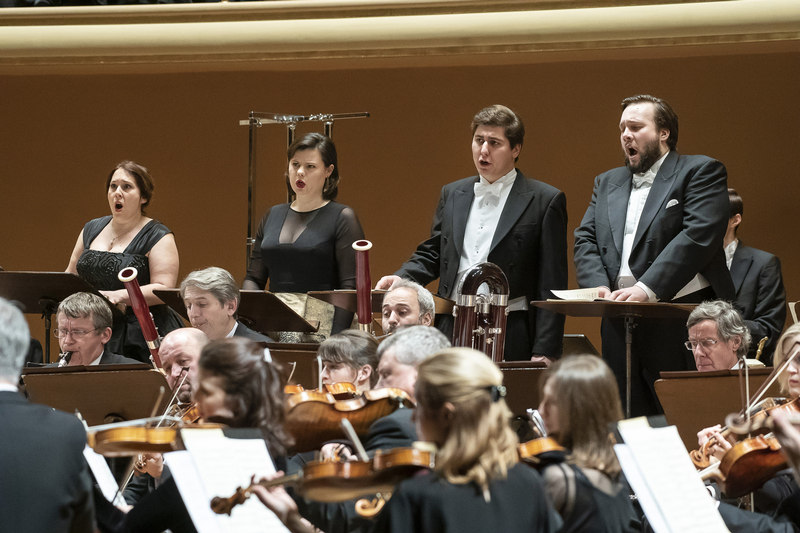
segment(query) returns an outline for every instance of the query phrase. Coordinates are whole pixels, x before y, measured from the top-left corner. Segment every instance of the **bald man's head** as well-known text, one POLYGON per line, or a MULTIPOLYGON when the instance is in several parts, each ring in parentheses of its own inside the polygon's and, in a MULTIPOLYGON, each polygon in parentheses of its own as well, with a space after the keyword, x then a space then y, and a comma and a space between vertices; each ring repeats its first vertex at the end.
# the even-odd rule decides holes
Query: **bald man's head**
POLYGON ((174 392, 178 386, 180 389, 177 396, 179 403, 190 403, 200 353, 209 340, 205 333, 195 328, 180 328, 169 333, 163 338, 159 350, 159 355, 168 383, 174 392))

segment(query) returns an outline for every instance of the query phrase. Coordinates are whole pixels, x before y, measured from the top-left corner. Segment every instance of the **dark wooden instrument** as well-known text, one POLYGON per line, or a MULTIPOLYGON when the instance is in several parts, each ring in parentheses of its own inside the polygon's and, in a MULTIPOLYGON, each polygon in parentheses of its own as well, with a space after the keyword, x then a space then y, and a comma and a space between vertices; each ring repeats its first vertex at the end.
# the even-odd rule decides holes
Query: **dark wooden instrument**
POLYGON ((158 353, 159 353, 160 339, 151 313, 137 280, 138 272, 135 267, 127 267, 119 272, 118 277, 125 287, 131 301, 131 306, 138 321, 151 356, 151 361, 156 369, 161 369, 162 365, 158 353))
POLYGON ((724 494, 729 497, 734 498, 742 496, 759 488, 787 465, 787 459, 780 450, 781 446, 774 436, 759 435, 739 441, 731 449, 726 452, 721 461, 701 472, 701 479, 715 479, 719 484, 724 494))
POLYGON ((506 331, 506 310, 508 305, 509 285, 506 276, 498 266, 492 263, 484 262, 473 266, 462 278, 458 286, 453 315, 455 317, 452 342, 453 346, 470 347, 486 353, 495 362, 503 361, 504 346, 506 331), (478 289, 483 283, 487 284, 491 292, 487 295, 478 295, 478 289))
POLYGON ((372 326, 371 283, 369 264, 369 251, 372 247, 372 242, 365 240, 358 240, 351 245, 355 251, 356 264, 357 313, 359 329, 366 332, 372 333, 372 326))
POLYGON ((433 468, 433 455, 429 452, 412 448, 399 448, 384 452, 379 449, 372 461, 320 462, 312 462, 305 465, 302 470, 296 474, 283 476, 270 480, 258 481, 245 488, 239 487, 231 497, 216 497, 211 500, 211 509, 218 514, 229 514, 236 505, 244 503, 251 494, 254 486, 258 484, 267 488, 289 484, 294 485, 298 493, 311 500, 330 503, 344 501, 375 493, 389 494, 397 483, 423 469, 433 468))
POLYGON ((341 434, 340 424, 342 419, 346 418, 352 423, 358 435, 365 435, 374 421, 393 412, 399 408, 410 408, 414 406, 407 393, 398 389, 387 388, 367 391, 350 399, 338 400, 330 393, 323 393, 316 391, 305 391, 288 396, 286 400, 286 427, 296 440, 295 449, 299 452, 319 449, 326 442, 339 438, 341 434))

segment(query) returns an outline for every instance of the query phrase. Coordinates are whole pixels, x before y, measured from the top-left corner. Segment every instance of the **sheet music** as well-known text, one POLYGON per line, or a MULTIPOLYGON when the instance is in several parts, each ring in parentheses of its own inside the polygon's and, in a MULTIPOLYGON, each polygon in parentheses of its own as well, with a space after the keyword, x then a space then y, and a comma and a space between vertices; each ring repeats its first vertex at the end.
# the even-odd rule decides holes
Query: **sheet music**
POLYGON ((557 299, 571 301, 592 301, 600 299, 599 296, 599 288, 586 288, 584 289, 560 290, 550 290, 557 299))
POLYGON ((274 531, 288 531, 278 518, 255 497, 250 498, 243 504, 235 507, 230 516, 214 514, 210 507, 210 500, 215 496, 230 497, 238 487, 247 487, 253 474, 258 478, 276 472, 265 443, 262 439, 231 439, 224 436, 221 430, 205 429, 185 429, 180 432, 187 451, 164 454, 165 458, 198 533, 238 533, 274 531))
POLYGON ((618 426, 625 443, 616 445, 615 451, 628 481, 636 493, 643 510, 656 533, 711 533, 728 531, 717 509, 717 504, 709 494, 691 462, 675 427, 653 428, 634 421, 623 421, 618 426))
POLYGON ((124 499, 117 483, 104 457, 96 452, 86 444, 83 454, 95 479, 101 491, 107 500, 119 508, 128 506, 124 499))

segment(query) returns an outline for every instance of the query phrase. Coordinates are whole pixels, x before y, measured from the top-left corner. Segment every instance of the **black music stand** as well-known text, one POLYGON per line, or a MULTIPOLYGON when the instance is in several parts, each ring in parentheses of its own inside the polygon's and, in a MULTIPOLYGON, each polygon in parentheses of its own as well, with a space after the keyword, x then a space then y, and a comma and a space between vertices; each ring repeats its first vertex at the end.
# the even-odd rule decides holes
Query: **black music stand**
POLYGON ((90 284, 75 274, 63 272, 0 271, 0 296, 10 300, 16 300, 23 305, 25 313, 41 313, 45 321, 45 362, 50 363, 50 333, 52 325, 52 316, 55 312, 61 300, 77 292, 88 292, 99 294, 90 284))
MULTIPOLYGON (((307 321, 271 292, 259 290, 241 290, 239 306, 237 312, 241 320, 257 331, 261 332, 272 331, 289 331, 305 333, 317 331, 319 325, 307 321)), ((179 289, 159 289, 153 291, 155 295, 176 311, 188 321, 188 316, 179 289)))
POLYGON ((172 397, 165 375, 146 364, 114 365, 25 368, 22 378, 28 395, 32 402, 43 404, 70 413, 79 411, 88 425, 93 426, 109 422, 150 417, 155 407, 158 414, 163 413, 172 397), (162 387, 164 391, 161 401, 155 406, 162 387))
POLYGON ((636 320, 644 318, 650 319, 657 318, 687 318, 696 305, 690 304, 653 303, 639 302, 593 301, 550 300, 546 301, 534 301, 530 304, 536 307, 570 316, 581 317, 624 318, 625 331, 626 359, 626 409, 626 418, 630 418, 631 402, 631 370, 633 330, 636 326, 636 320))
MULTIPOLYGON (((322 291, 309 291, 308 296, 316 298, 353 313, 357 312, 357 291, 353 289, 340 289, 342 290, 322 291)), ((454 305, 454 301, 434 295, 434 300, 435 314, 451 314, 454 305)), ((388 291, 384 290, 371 290, 372 313, 380 313, 382 310, 382 304, 384 296, 388 291)))

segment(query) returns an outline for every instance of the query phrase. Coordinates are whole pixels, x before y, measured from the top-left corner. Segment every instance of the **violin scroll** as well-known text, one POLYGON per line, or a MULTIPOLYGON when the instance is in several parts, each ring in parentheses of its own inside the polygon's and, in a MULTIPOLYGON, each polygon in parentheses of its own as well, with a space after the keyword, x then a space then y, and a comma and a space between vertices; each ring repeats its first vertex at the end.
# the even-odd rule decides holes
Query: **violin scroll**
POLYGON ((234 494, 227 498, 217 497, 212 498, 211 503, 211 507, 214 513, 219 514, 226 514, 230 516, 233 508, 237 505, 243 504, 248 499, 251 494, 251 488, 244 489, 238 486, 234 494))

